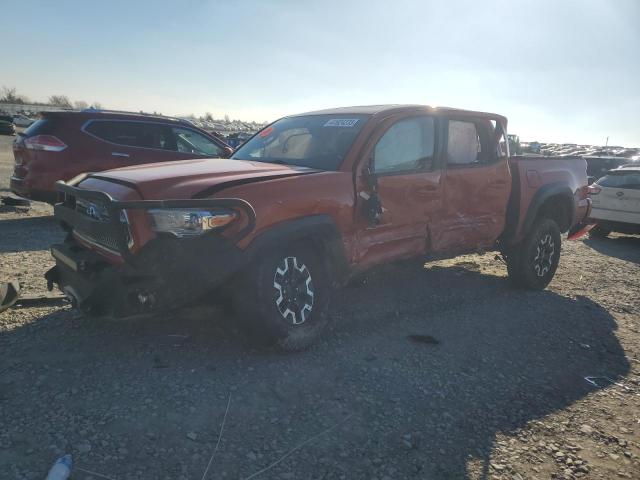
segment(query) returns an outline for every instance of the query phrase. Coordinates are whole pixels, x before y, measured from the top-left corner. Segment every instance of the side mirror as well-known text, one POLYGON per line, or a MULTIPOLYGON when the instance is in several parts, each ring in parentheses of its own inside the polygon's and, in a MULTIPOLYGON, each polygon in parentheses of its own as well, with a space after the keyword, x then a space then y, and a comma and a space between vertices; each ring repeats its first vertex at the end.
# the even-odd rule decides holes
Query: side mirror
POLYGON ((222 148, 223 149, 225 153, 224 158, 228 158, 232 156, 234 152, 234 150, 232 147, 226 146, 222 148))
POLYGON ((592 176, 588 176, 588 185, 590 185, 594 183, 596 179, 592 176))

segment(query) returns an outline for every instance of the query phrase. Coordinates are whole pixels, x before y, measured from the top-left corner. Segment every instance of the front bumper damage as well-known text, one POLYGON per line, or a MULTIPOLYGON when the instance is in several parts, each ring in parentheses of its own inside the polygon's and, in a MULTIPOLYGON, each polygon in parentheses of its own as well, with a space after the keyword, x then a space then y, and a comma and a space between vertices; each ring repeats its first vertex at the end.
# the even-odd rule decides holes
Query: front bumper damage
POLYGON ((85 190, 59 182, 58 189, 65 194, 64 202, 55 205, 55 216, 70 233, 64 243, 53 245, 50 250, 57 264, 45 274, 50 291, 55 284, 68 296, 74 306, 85 314, 121 318, 177 308, 197 299, 221 284, 226 279, 246 265, 248 258, 244 251, 237 247, 237 242, 251 232, 255 226, 255 213, 248 203, 239 199, 221 199, 116 201, 104 192, 85 190), (150 241, 134 254, 131 250, 130 235, 127 225, 121 222, 121 212, 153 208, 186 208, 203 208, 226 207, 241 212, 244 224, 235 234, 227 236, 221 234, 223 230, 209 232, 194 238, 178 238, 171 236, 160 236, 150 241), (121 261, 116 263, 79 242, 73 234, 76 230, 81 231, 82 237, 108 239, 121 261), (76 208, 76 200, 97 203, 108 212, 108 221, 91 218, 76 208))

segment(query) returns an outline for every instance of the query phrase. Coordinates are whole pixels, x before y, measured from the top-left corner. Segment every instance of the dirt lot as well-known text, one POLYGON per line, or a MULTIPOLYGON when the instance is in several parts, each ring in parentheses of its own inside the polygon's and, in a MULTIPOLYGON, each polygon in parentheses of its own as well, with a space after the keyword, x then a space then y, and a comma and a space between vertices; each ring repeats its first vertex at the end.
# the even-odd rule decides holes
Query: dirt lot
MULTIPOLYGON (((380 269, 338 293, 333 303, 334 326, 322 342, 307 352, 290 355, 250 348, 234 330, 234 316, 212 306, 197 306, 175 315, 133 322, 98 322, 77 319, 68 307, 15 308, 0 315, 0 478, 41 479, 57 455, 73 453, 76 464, 73 479, 200 479, 215 450, 207 478, 246 479, 291 453, 256 478, 295 479, 453 479, 640 478, 640 237, 616 236, 608 239, 565 242, 560 269, 549 289, 543 292, 514 291, 507 285, 504 266, 490 255, 461 257, 451 261, 399 264, 380 269), (595 386, 584 379, 594 375, 595 386)), ((42 274, 51 264, 46 248, 62 236, 45 205, 26 213, 0 212, 0 279, 19 279, 28 294, 45 293, 42 274)), ((0 163, 2 175, 10 170, 0 163)))

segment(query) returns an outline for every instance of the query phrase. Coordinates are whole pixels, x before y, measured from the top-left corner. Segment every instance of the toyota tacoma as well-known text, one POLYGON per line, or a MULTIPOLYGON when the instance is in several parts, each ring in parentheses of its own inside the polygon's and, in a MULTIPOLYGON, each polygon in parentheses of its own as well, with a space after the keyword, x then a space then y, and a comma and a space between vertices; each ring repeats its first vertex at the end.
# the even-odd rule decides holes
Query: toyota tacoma
POLYGON ((62 201, 55 206, 55 215, 69 234, 64 242, 51 247, 56 264, 46 275, 50 289, 56 284, 83 313, 97 316, 128 317, 172 309, 223 290, 231 296, 245 329, 290 351, 304 348, 316 340, 328 321, 329 292, 359 272, 396 259, 434 255, 441 257, 473 252, 498 251, 505 260, 510 280, 518 287, 544 289, 553 278, 560 258, 561 234, 567 232, 572 239, 588 228, 582 224, 590 212, 585 161, 578 157, 510 157, 506 117, 495 114, 423 106, 389 105, 341 108, 283 117, 258 132, 227 159, 198 159, 134 166, 80 176, 58 186, 62 201))

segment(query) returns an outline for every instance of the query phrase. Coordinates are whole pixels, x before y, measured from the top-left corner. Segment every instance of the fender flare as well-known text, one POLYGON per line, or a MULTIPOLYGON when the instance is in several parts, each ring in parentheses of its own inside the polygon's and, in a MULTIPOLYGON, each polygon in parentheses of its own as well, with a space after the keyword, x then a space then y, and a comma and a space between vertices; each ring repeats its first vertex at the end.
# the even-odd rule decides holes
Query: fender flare
POLYGON ((568 229, 574 222, 575 212, 574 197, 573 193, 567 184, 562 182, 557 182, 542 186, 535 194, 528 208, 522 228, 522 232, 526 234, 532 227, 545 202, 552 197, 561 196, 569 205, 569 213, 570 215, 568 229))
POLYGON ((331 272, 336 279, 342 278, 348 273, 348 261, 341 233, 332 217, 326 214, 318 214, 284 221, 273 225, 255 237, 247 247, 245 251, 251 260, 255 260, 264 250, 282 247, 288 243, 299 241, 306 238, 319 239, 325 247, 325 252, 330 258, 331 272))

